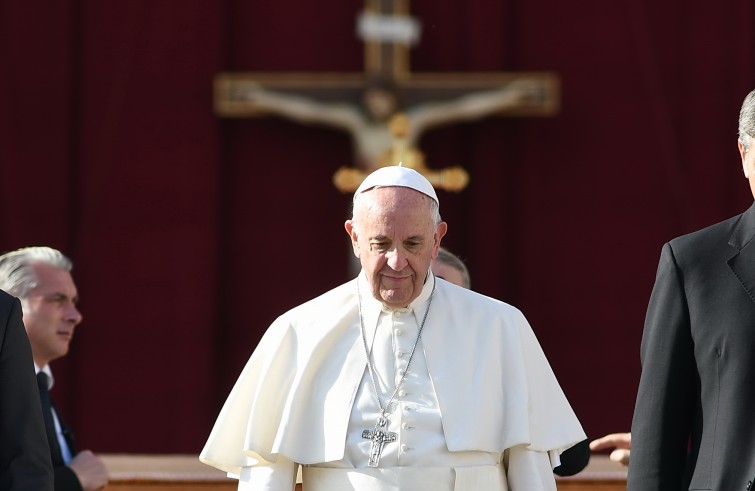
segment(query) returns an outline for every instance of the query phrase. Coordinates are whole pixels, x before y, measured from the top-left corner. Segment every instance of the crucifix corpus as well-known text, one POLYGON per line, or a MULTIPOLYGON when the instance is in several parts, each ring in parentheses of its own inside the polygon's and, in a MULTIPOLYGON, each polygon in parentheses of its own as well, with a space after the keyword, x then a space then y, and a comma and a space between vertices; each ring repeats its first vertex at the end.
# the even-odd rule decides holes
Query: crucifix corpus
POLYGON ((457 122, 473 121, 492 116, 551 116, 559 110, 559 78, 552 72, 475 72, 453 73, 411 73, 409 69, 409 48, 419 40, 420 23, 409 15, 408 0, 365 0, 365 8, 358 18, 358 33, 365 43, 365 69, 363 73, 308 73, 294 72, 280 73, 224 72, 216 76, 214 86, 214 104, 217 115, 236 118, 275 115, 306 124, 326 125, 349 133, 353 141, 354 161, 352 166, 342 166, 333 177, 334 185, 343 192, 353 192, 368 173, 381 166, 401 164, 422 172, 434 186, 450 191, 461 191, 469 180, 467 172, 459 166, 436 170, 427 167, 424 155, 417 147, 421 134, 432 128, 457 122))
POLYGON ((381 417, 373 430, 364 430, 362 433, 362 438, 371 440, 371 445, 369 454, 368 465, 370 467, 378 467, 382 453, 383 447, 385 443, 391 443, 397 441, 397 433, 388 431, 384 429, 387 425, 387 418, 381 417))

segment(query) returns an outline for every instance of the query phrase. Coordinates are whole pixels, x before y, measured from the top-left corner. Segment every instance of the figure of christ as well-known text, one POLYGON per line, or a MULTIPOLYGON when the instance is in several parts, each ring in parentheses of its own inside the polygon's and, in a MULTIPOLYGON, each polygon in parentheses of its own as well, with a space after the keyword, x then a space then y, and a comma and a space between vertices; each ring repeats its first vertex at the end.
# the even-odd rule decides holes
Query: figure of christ
MULTIPOLYGON (((459 165, 441 169, 430 169, 426 164, 424 153, 415 146, 410 143, 411 127, 409 119, 405 113, 399 112, 391 116, 387 124, 392 140, 389 148, 381 153, 372 168, 394 165, 399 165, 416 170, 426 177, 434 187, 454 192, 458 192, 465 188, 469 181, 469 176, 466 170, 459 165)), ((360 168, 341 166, 333 176, 333 182, 336 187, 343 192, 350 192, 356 189, 370 172, 360 168)))
POLYGON ((350 133, 353 143, 355 165, 368 173, 381 166, 381 160, 392 147, 395 140, 389 124, 391 117, 400 113, 405 117, 405 132, 402 136, 402 144, 408 148, 416 149, 420 136, 431 128, 455 122, 467 122, 481 119, 520 105, 527 100, 536 98, 541 87, 535 82, 524 80, 515 80, 497 88, 467 93, 452 99, 421 103, 402 108, 398 90, 382 80, 369 82, 364 90, 362 106, 343 102, 324 102, 310 97, 279 92, 260 85, 246 88, 243 96, 245 101, 259 111, 280 116, 305 124, 318 124, 330 126, 350 133))

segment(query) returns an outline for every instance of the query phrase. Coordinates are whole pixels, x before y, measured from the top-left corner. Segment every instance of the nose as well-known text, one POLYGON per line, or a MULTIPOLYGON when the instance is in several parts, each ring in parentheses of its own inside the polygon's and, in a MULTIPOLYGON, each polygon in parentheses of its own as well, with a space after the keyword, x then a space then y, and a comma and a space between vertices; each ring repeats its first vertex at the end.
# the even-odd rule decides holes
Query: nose
POLYGON ((398 248, 394 248, 386 254, 388 266, 395 271, 401 271, 407 266, 408 262, 406 258, 406 254, 398 248))
POLYGON ((83 319, 82 315, 76 306, 73 302, 69 302, 65 314, 66 321, 71 323, 77 326, 83 319))

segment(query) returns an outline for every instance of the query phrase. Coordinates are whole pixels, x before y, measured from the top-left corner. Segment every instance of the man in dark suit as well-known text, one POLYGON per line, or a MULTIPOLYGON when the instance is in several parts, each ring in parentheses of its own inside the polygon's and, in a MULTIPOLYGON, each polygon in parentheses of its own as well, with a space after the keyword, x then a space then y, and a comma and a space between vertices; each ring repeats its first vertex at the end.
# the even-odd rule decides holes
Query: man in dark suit
MULTIPOLYGON (((755 239, 755 204, 742 214, 688 235, 677 238, 664 245, 647 313, 641 349, 642 372, 632 425, 628 491, 716 490, 723 491, 752 489, 755 476, 755 239)), ((738 146, 745 175, 755 195, 755 90, 746 97, 740 113, 738 146)))
POLYGON ((42 410, 53 468, 56 491, 94 491, 107 485, 108 473, 101 459, 88 450, 77 453, 70 431, 49 400, 48 391, 54 380, 48 363, 67 354, 76 327, 81 322, 82 317, 76 306, 78 294, 70 272, 72 268, 71 260, 56 250, 48 247, 28 247, 4 254, 0 258, 0 288, 19 298, 23 311, 23 320, 30 343, 36 371, 42 410))
POLYGON ((37 385, 34 375, 30 345, 23 326, 19 301, 0 290, 0 489, 16 491, 53 491, 53 474, 49 450, 45 434, 37 385))

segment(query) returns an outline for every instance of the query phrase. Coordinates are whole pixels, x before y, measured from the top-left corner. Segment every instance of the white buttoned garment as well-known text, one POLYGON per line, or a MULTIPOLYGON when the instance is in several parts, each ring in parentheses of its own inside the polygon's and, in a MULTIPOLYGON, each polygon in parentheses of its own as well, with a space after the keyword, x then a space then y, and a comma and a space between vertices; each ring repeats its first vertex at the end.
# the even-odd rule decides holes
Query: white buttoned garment
MULTIPOLYGON (((385 444, 378 468, 367 468, 371 440, 362 438, 362 431, 373 429, 380 413, 370 381, 360 329, 355 280, 295 309, 275 321, 255 351, 225 405, 200 459, 241 477, 240 489, 259 490, 292 488, 297 464, 304 464, 305 490, 348 489, 371 490, 414 489, 469 491, 485 483, 486 489, 556 489, 551 469, 559 452, 586 437, 561 391, 524 316, 518 310, 506 304, 439 280, 421 339, 388 418, 388 431, 397 433, 397 441, 385 444)), ((364 275, 360 275, 365 330, 375 365, 379 393, 384 407, 406 368, 435 280, 431 274, 421 295, 406 309, 390 311, 372 297, 364 275)))

